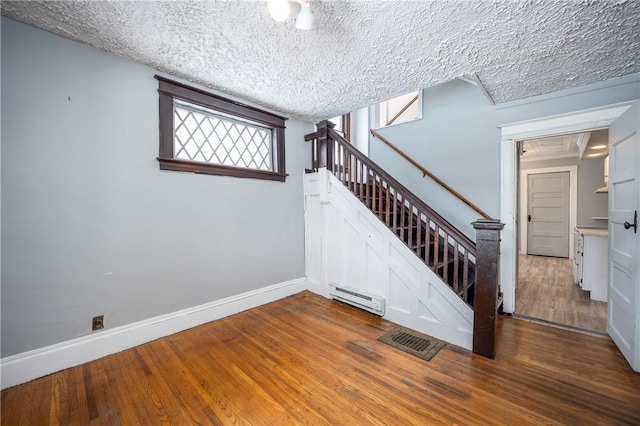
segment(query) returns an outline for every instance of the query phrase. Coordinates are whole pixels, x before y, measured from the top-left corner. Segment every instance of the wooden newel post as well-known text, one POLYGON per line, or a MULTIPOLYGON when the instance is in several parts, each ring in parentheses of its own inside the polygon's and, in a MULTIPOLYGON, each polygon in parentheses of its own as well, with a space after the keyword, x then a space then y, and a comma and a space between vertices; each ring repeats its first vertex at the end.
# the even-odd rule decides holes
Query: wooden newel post
POLYGON ((479 219, 472 224, 476 231, 476 264, 475 279, 474 312, 473 352, 491 359, 495 358, 495 344, 497 317, 500 232, 505 226, 497 220, 491 219, 479 219))
POLYGON ((336 125, 328 120, 324 120, 316 125, 318 130, 317 157, 318 163, 317 168, 326 167, 329 171, 333 171, 334 159, 334 139, 329 135, 328 130, 329 128, 333 129, 336 125))

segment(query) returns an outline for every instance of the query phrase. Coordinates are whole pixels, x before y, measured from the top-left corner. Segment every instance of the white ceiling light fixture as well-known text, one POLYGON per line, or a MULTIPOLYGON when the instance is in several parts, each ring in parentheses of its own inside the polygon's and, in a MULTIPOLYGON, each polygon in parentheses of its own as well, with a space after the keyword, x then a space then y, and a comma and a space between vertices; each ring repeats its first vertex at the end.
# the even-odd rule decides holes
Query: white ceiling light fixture
POLYGON ((290 12, 290 6, 288 0, 268 0, 267 4, 270 16, 277 22, 281 22, 285 21, 288 17, 290 12))
MULTIPOLYGON (((296 0, 300 5, 300 11, 297 17, 295 26, 299 29, 306 30, 312 30, 313 28, 314 18, 310 6, 310 0, 296 0)), ((283 22, 288 18, 291 11, 291 8, 288 0, 267 0, 267 3, 270 16, 277 22, 283 22)))

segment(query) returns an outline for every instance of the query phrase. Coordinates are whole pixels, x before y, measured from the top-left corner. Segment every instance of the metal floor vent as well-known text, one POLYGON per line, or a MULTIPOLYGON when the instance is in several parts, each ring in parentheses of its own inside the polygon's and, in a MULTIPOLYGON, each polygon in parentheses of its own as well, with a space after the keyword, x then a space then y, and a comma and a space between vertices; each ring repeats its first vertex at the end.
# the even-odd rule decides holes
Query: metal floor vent
POLYGON ((431 360, 446 343, 440 340, 403 327, 399 327, 386 333, 382 336, 378 338, 378 340, 405 352, 427 361, 431 360))

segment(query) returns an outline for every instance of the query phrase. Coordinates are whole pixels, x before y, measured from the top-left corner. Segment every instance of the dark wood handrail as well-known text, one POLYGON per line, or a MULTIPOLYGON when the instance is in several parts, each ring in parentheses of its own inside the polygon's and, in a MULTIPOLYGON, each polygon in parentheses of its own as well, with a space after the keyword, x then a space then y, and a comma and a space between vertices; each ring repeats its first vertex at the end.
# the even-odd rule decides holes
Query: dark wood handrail
POLYGON ((428 214, 431 220, 450 235, 455 237, 461 245, 471 253, 475 253, 475 244, 471 239, 461 232, 434 210, 411 192, 411 191, 395 179, 368 157, 358 150, 348 141, 332 128, 328 128, 328 134, 351 154, 364 164, 371 170, 373 170, 393 187, 402 197, 410 202, 424 212, 428 214))
POLYGON ((437 183, 469 207, 479 214, 485 219, 491 219, 491 217, 486 213, 436 176, 418 163, 392 143, 385 138, 373 129, 370 130, 372 135, 380 140, 401 156, 403 158, 423 173, 423 176, 428 176, 437 183))
POLYGON ((307 142, 318 138, 319 136, 319 132, 315 131, 317 132, 309 133, 311 134, 306 134, 304 137, 305 142, 307 142))

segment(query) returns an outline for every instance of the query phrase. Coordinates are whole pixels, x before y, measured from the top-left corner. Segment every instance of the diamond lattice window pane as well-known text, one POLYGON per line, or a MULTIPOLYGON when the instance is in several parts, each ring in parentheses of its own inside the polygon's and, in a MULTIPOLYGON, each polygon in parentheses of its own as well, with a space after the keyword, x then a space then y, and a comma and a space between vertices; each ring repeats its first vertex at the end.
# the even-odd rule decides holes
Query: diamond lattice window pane
POLYGON ((227 153, 231 151, 235 145, 234 141, 230 138, 225 135, 221 138, 217 138, 222 140, 221 149, 223 149, 227 153))
POLYGON ((237 165, 241 158, 240 155, 236 149, 233 149, 232 152, 231 151, 229 155, 230 161, 232 164, 237 165))
POLYGON ((210 145, 211 144, 206 144, 202 147, 201 151, 205 158, 204 162, 211 162, 211 158, 213 154, 213 151, 210 145))
POLYGON ((204 111, 184 104, 180 102, 174 102, 174 158, 230 166, 272 171, 272 130, 218 115, 211 111, 204 111))
POLYGON ((205 120, 200 127, 202 129, 201 130, 206 137, 209 137, 213 131, 214 130, 210 120, 205 120))

